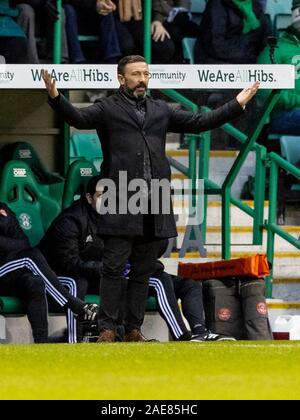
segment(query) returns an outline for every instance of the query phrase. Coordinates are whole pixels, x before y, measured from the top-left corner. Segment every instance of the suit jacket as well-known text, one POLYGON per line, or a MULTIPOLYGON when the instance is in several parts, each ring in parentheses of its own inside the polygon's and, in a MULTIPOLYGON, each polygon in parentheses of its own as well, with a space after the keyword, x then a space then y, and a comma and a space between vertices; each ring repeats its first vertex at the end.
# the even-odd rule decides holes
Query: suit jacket
MULTIPOLYGON (((103 154, 103 162, 101 168, 101 175, 112 180, 119 186, 119 171, 127 171, 127 183, 136 178, 143 178, 144 147, 146 143, 149 152, 153 179, 165 179, 170 180, 171 172, 165 152, 166 132, 187 133, 197 133, 219 127, 230 120, 240 115, 243 111, 236 98, 216 110, 206 113, 193 113, 171 108, 165 101, 157 100, 147 97, 146 102, 146 116, 143 125, 140 124, 134 110, 129 107, 126 101, 118 91, 117 93, 107 98, 101 99, 89 107, 79 109, 70 104, 64 96, 60 94, 57 98, 49 101, 51 106, 64 118, 67 123, 79 129, 96 129, 102 146, 103 154)), ((144 219, 143 214, 116 214, 108 214, 101 216, 99 224, 99 233, 104 234, 118 236, 122 235, 133 236, 143 235, 143 223, 144 219)), ((171 205, 171 212, 163 215, 160 208, 159 214, 154 215, 154 235, 158 238, 165 238, 177 236, 175 221, 171 205)), ((128 199, 134 193, 128 193, 128 199)))

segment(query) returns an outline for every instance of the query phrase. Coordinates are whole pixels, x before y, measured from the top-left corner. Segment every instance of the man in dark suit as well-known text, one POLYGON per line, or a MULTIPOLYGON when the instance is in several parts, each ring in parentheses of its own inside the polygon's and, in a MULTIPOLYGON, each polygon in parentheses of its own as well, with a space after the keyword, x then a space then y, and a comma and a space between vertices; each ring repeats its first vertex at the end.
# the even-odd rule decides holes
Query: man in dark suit
MULTIPOLYGON (((103 152, 103 162, 101 168, 101 176, 114 182, 117 201, 121 204, 120 197, 133 179, 143 180, 145 186, 151 188, 153 180, 170 180, 171 172, 165 153, 166 132, 197 133, 215 128, 240 115, 248 102, 255 94, 258 88, 258 83, 240 93, 235 99, 216 110, 205 114, 174 110, 164 101, 154 100, 146 95, 149 79, 149 70, 145 59, 140 56, 129 56, 121 59, 118 65, 118 79, 121 87, 116 94, 98 101, 92 106, 82 109, 74 108, 56 88, 55 83, 47 71, 43 71, 43 77, 49 96, 50 105, 71 125, 81 129, 97 129, 103 152), (122 184, 126 176, 125 189, 122 184)), ((170 202, 170 197, 163 196, 159 200, 158 211, 150 211, 134 213, 128 209, 124 212, 117 206, 116 211, 103 214, 99 221, 99 232, 104 235, 103 266, 103 277, 100 288, 101 302, 99 314, 100 335, 98 342, 114 342, 116 337, 115 329, 122 305, 122 282, 126 261, 130 262, 131 268, 127 291, 125 317, 125 341, 148 341, 142 335, 140 330, 143 320, 148 288, 148 277, 154 272, 159 240, 177 235, 175 222, 171 205, 169 213, 161 210, 165 203, 161 200, 170 202)), ((157 198, 146 192, 148 211, 157 198)), ((135 193, 127 188, 126 204, 130 204, 135 193)))

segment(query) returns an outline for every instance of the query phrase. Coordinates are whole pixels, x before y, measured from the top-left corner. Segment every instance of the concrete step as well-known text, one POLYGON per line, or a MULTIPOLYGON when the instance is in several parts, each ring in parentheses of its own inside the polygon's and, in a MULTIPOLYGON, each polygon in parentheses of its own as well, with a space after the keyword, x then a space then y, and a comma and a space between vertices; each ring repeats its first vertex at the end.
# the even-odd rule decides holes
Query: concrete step
MULTIPOLYGON (((208 196, 207 224, 209 226, 221 226, 221 220, 222 204, 219 197, 214 200, 212 196, 208 196)), ((231 205, 230 208, 231 222, 231 226, 253 226, 253 221, 252 217, 251 217, 234 205, 231 205)), ((291 205, 287 205, 286 209, 285 226, 300 226, 299 211, 299 206, 291 205)), ((181 200, 175 197, 173 201, 174 212, 177 214, 179 213, 183 213, 182 208, 188 208, 188 198, 181 200)), ((269 202, 265 200, 264 205, 264 220, 268 219, 268 212, 269 202)), ((186 216, 180 216, 178 226, 184 226, 186 223, 186 216)), ((255 206, 253 200, 242 200, 244 204, 245 204, 252 208, 255 206)))
MULTIPOLYGON (((238 151, 210 151, 209 174, 209 178, 218 185, 222 184, 239 153, 238 151)), ((232 187, 232 193, 234 197, 240 197, 241 191, 244 184, 248 179, 249 175, 254 175, 255 169, 255 153, 250 151, 249 155, 232 187)), ((167 155, 175 159, 179 162, 188 167, 188 150, 167 150, 167 155)), ((183 177, 181 173, 173 167, 172 169, 173 179, 182 179, 183 177)), ((197 164, 198 166, 199 153, 197 151, 197 164)))
POLYGON ((285 315, 300 315, 300 301, 291 301, 287 302, 281 299, 267 299, 268 312, 271 329, 274 330, 275 325, 275 321, 278 316, 285 315))
POLYGON ((69 99, 74 105, 87 102, 86 90, 70 90, 69 93, 69 99))
POLYGON ((294 301, 298 299, 300 299, 300 278, 298 277, 279 277, 273 279, 273 297, 277 299, 282 299, 285 301, 294 301))
MULTIPOLYGON (((221 219, 222 205, 221 201, 214 200, 208 202, 207 217, 207 225, 209 226, 216 227, 221 226, 221 219)), ((253 226, 253 219, 234 205, 230 205, 231 225, 234 226, 253 226)), ((188 200, 183 201, 175 198, 174 203, 174 214, 181 213, 183 208, 188 208, 188 200)), ((184 226, 186 223, 186 219, 185 215, 180 215, 177 225, 180 226, 184 226)), ((268 203, 266 200, 264 203, 264 219, 267 219, 268 215, 268 203)), ((244 201, 249 207, 253 208, 253 201, 244 201)))

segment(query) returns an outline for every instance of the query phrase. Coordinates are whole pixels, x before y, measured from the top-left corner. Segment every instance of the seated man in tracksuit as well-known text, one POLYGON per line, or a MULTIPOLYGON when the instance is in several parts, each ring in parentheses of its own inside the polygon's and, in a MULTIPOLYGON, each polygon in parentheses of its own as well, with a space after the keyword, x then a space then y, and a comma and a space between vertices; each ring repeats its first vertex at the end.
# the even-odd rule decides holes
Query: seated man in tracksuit
POLYGON ((33 336, 35 342, 46 342, 48 337, 47 316, 47 305, 45 289, 60 306, 69 309, 81 319, 88 321, 93 321, 96 319, 98 306, 87 304, 76 297, 71 295, 68 291, 60 282, 55 274, 50 268, 40 251, 36 248, 31 247, 27 237, 21 228, 15 214, 9 208, 6 204, 0 202, 0 295, 15 296, 24 299, 27 313, 32 328, 33 336))
MULTIPOLYGON (((96 187, 100 176, 96 176, 88 183, 86 196, 74 202, 70 207, 66 209, 54 220, 41 241, 39 247, 51 267, 58 276, 66 276, 75 280, 77 288, 77 297, 84 300, 86 293, 99 295, 100 280, 102 273, 102 258, 103 242, 101 238, 97 233, 97 219, 99 216, 96 210, 96 203, 98 194, 96 187)), ((84 323, 77 323, 77 333, 78 341, 82 338, 84 323)))
MULTIPOLYGON (((59 275, 66 275, 74 278, 77 284, 78 295, 82 300, 87 292, 98 294, 102 270, 102 254, 103 244, 101 238, 97 233, 97 218, 101 217, 96 210, 97 195, 101 196, 101 192, 97 192, 97 183, 101 178, 97 175, 88 182, 86 196, 75 202, 55 219, 40 244, 41 249, 53 270, 59 275)), ((194 280, 184 280, 164 272, 164 265, 157 260, 157 269, 149 281, 149 293, 157 298, 160 313, 165 320, 174 339, 179 340, 216 341, 224 337, 209 333, 206 329, 203 312, 202 286, 194 280), (181 299, 183 312, 190 325, 191 331, 186 327, 178 305, 177 299, 181 299)), ((162 240, 161 245, 161 255, 165 250, 167 241, 162 240)), ((126 289, 126 273, 124 273, 124 294, 126 289)))
POLYGON ((39 245, 40 250, 42 251, 52 269, 60 276, 68 276, 74 279, 77 285, 77 296, 83 300, 87 292, 99 295, 100 278, 102 274, 102 260, 103 242, 101 238, 97 233, 97 219, 99 216, 95 209, 97 196, 96 186, 99 180, 98 175, 88 182, 86 196, 76 201, 68 208, 63 211, 52 223, 39 245))

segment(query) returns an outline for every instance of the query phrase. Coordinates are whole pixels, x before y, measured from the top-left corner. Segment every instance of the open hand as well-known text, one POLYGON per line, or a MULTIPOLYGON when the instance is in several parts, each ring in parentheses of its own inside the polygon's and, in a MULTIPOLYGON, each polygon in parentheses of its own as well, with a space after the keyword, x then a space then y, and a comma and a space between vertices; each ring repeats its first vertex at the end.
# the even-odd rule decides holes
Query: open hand
POLYGON ((160 21, 153 21, 151 26, 152 36, 152 37, 155 43, 156 42, 160 41, 162 42, 166 39, 164 38, 169 38, 170 40, 170 35, 163 25, 160 21))
POLYGON ((260 82, 258 81, 256 81, 253 85, 248 88, 243 89, 237 96, 236 98, 240 105, 244 108, 249 101, 254 97, 257 92, 258 88, 259 90, 260 82))
POLYGON ((116 5, 110 0, 97 0, 96 3, 96 9, 97 13, 103 16, 105 16, 116 10, 116 5))
POLYGON ((58 90, 57 90, 55 81, 48 72, 48 71, 43 69, 42 72, 42 77, 44 81, 45 85, 46 88, 50 97, 53 98, 57 97, 59 94, 58 90))

